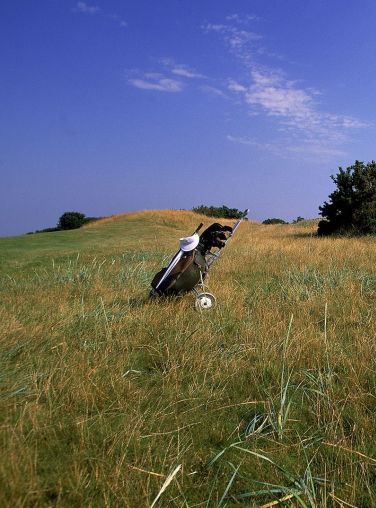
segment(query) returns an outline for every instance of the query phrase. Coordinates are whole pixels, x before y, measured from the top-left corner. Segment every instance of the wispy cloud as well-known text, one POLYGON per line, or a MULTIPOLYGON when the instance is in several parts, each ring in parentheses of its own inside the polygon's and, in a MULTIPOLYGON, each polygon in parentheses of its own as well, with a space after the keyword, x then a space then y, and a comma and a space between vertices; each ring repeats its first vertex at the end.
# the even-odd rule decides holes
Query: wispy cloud
POLYGON ((243 93, 247 92, 247 87, 243 85, 232 79, 229 79, 228 82, 228 89, 233 92, 236 92, 243 93))
POLYGON ((172 73, 181 77, 192 79, 206 79, 206 76, 200 73, 193 68, 185 64, 180 64, 176 63, 173 59, 169 58, 160 58, 160 63, 172 73))
POLYGON ((253 20, 258 20, 258 17, 252 15, 240 17, 237 13, 226 17, 227 23, 222 24, 208 23, 201 27, 206 33, 214 32, 221 36, 231 53, 233 54, 246 65, 252 65, 259 57, 264 57, 285 62, 286 58, 282 55, 269 50, 265 45, 265 41, 263 35, 259 33, 245 29, 244 25, 248 25, 253 20))
POLYGON ((90 15, 100 14, 103 18, 107 18, 117 23, 120 27, 124 28, 128 26, 126 21, 122 17, 115 13, 109 14, 103 11, 99 6, 95 5, 89 4, 83 1, 79 1, 73 9, 72 8, 73 12, 90 15))
POLYGON ((151 90, 165 92, 170 92, 174 93, 183 91, 184 85, 181 81, 169 78, 159 73, 146 73, 141 77, 128 79, 128 83, 136 88, 144 90, 151 90))
POLYGON ((313 97, 303 89, 295 86, 294 82, 284 79, 282 75, 274 71, 252 68, 251 75, 252 84, 247 87, 242 92, 246 103, 252 106, 259 106, 269 115, 283 118, 292 122, 298 127, 303 128, 316 126, 319 118, 316 111, 313 97))
POLYGON ((346 152, 338 148, 334 148, 331 144, 312 140, 312 141, 307 140, 298 144, 291 143, 286 143, 282 141, 276 141, 271 143, 259 141, 259 140, 242 136, 236 136, 228 135, 227 140, 234 143, 251 146, 257 150, 270 153, 277 157, 287 159, 295 159, 298 155, 300 159, 312 161, 313 160, 318 160, 325 161, 346 156, 346 152))
POLYGON ((200 85, 200 90, 210 95, 211 95, 224 98, 228 98, 228 96, 220 89, 216 87, 209 85, 202 85, 201 87, 200 85))
POLYGON ((107 14, 106 16, 110 19, 114 21, 119 24, 120 27, 125 28, 129 25, 128 24, 122 17, 115 13, 111 13, 113 14, 107 14))
POLYGON ((258 21, 260 18, 256 15, 252 14, 240 15, 237 13, 236 13, 226 16, 226 21, 233 22, 243 25, 249 24, 250 22, 254 21, 258 21))
POLYGON ((207 32, 215 32, 221 35, 224 39, 226 43, 231 49, 236 50, 243 48, 248 44, 255 41, 262 39, 261 35, 257 33, 239 28, 239 27, 227 24, 217 24, 209 23, 201 27, 207 32))
POLYGON ((295 131, 300 133, 304 140, 321 139, 330 140, 334 142, 340 142, 345 140, 345 130, 366 127, 366 123, 352 117, 338 114, 327 113, 320 110, 317 100, 317 92, 311 89, 299 87, 296 82, 286 79, 282 73, 278 71, 259 67, 254 65, 250 72, 251 83, 247 85, 240 84, 233 80, 228 83, 228 90, 241 95, 244 101, 253 111, 262 112, 270 117, 275 117, 284 131, 295 131))
POLYGON ((283 60, 280 56, 270 53, 261 46, 261 35, 243 29, 239 25, 241 18, 235 14, 227 17, 228 24, 209 23, 203 27, 204 31, 218 34, 231 54, 243 64, 243 75, 241 80, 231 78, 227 79, 227 90, 245 105, 247 114, 266 116, 274 124, 277 140, 270 143, 262 143, 244 136, 228 137, 229 141, 250 145, 256 148, 261 148, 280 155, 284 153, 291 156, 303 153, 315 156, 331 157, 344 155, 343 147, 347 141, 349 130, 367 127, 368 124, 354 117, 325 111, 319 102, 320 92, 309 86, 302 86, 301 82, 290 79, 279 68, 264 64, 260 59, 265 57, 283 60))
POLYGON ((355 129, 366 128, 368 124, 352 116, 326 111, 322 104, 322 93, 301 81, 292 79, 279 68, 284 58, 265 49, 265 41, 261 34, 249 30, 245 25, 257 19, 255 16, 242 17, 238 14, 229 14, 225 23, 207 23, 201 27, 205 32, 217 35, 229 52, 229 54, 241 64, 241 78, 228 77, 220 80, 211 78, 187 64, 177 63, 173 58, 162 58, 157 61, 164 71, 155 73, 143 73, 136 71, 127 79, 130 85, 143 90, 151 90, 167 92, 180 92, 192 85, 198 79, 198 90, 217 97, 236 101, 237 105, 242 104, 247 115, 267 119, 271 128, 268 142, 251 138, 246 135, 228 136, 229 141, 251 146, 257 149, 268 151, 282 157, 304 157, 327 158, 341 157, 346 153, 344 148, 350 137, 349 133, 355 129), (270 64, 271 59, 278 62, 278 66, 270 64))
POLYGON ((208 78, 193 68, 185 64, 177 63, 172 58, 162 58, 157 60, 158 64, 163 67, 163 72, 147 72, 141 73, 140 70, 136 70, 126 71, 132 75, 127 80, 130 85, 143 90, 151 90, 167 92, 180 92, 188 86, 190 80, 204 80, 208 78))
POLYGON ((239 144, 251 146, 261 150, 270 152, 276 155, 280 155, 281 153, 280 147, 275 143, 269 143, 261 142, 255 139, 243 136, 237 136, 227 135, 227 140, 233 143, 237 143, 239 144))
POLYGON ((78 1, 73 11, 91 15, 96 14, 100 12, 100 7, 95 5, 90 5, 85 2, 81 1, 78 1))
POLYGON ((180 65, 173 68, 171 71, 173 74, 188 78, 198 79, 202 79, 205 77, 201 74, 197 73, 191 69, 187 66, 180 65))

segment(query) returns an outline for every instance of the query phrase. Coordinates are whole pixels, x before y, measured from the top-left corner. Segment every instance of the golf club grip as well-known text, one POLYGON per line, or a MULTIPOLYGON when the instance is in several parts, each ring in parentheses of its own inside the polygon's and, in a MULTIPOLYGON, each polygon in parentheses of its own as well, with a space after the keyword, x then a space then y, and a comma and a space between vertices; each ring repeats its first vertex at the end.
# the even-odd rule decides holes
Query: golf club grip
POLYGON ((194 233, 194 234, 199 232, 203 225, 203 223, 200 223, 198 227, 196 229, 194 233))

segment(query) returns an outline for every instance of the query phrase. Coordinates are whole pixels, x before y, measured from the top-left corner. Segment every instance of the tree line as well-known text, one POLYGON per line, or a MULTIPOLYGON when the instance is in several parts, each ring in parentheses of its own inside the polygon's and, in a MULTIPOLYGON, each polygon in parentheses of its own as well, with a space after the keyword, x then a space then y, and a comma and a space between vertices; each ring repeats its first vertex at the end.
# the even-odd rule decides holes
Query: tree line
POLYGON ((191 209, 192 211, 197 213, 211 217, 224 218, 235 219, 239 219, 243 217, 243 212, 235 208, 230 208, 224 205, 220 206, 210 206, 200 205, 191 209))
MULTIPOLYGON (((358 235, 376 234, 376 161, 367 162, 355 161, 355 163, 345 169, 339 166, 337 174, 331 176, 336 188, 329 196, 327 201, 319 208, 322 219, 319 223, 317 232, 319 236, 351 234, 358 235)), ((35 233, 58 231, 76 229, 92 221, 100 219, 100 217, 87 217, 83 212, 64 212, 60 217, 56 227, 35 231, 35 233)), ((231 208, 225 205, 215 206, 200 205, 192 208, 194 212, 215 218, 239 219, 243 216, 243 212, 236 208, 231 208)), ((281 218, 267 218, 262 224, 288 224, 281 218)), ((298 216, 292 223, 303 222, 304 217, 298 216)))

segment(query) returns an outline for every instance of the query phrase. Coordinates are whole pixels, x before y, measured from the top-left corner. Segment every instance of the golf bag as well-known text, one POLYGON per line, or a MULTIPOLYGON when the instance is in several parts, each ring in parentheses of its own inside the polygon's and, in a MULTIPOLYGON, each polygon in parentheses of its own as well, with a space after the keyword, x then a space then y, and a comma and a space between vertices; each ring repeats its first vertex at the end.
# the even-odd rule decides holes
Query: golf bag
POLYGON ((154 277, 151 283, 150 297, 163 296, 179 296, 191 291, 196 294, 196 308, 204 309, 211 308, 215 303, 215 297, 210 293, 203 292, 204 288, 204 282, 207 277, 210 266, 217 260, 222 250, 248 212, 246 209, 241 219, 236 222, 233 227, 228 226, 215 223, 210 226, 200 235, 197 234, 204 224, 200 224, 192 236, 180 239, 180 249, 172 259, 168 266, 161 269, 154 277), (198 287, 201 291, 197 290, 198 287))

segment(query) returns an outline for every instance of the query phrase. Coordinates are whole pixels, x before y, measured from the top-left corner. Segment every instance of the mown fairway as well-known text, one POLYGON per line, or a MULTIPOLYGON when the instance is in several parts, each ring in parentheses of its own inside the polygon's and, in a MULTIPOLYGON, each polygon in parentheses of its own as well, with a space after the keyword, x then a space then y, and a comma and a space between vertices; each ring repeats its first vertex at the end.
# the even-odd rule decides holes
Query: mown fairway
POLYGON ((188 212, 148 212, 129 215, 79 230, 0 239, 1 419, 0 506, 149 507, 160 493, 156 507, 272 506, 271 501, 285 499, 277 506, 326 507, 343 506, 376 507, 376 407, 375 238, 321 239, 314 237, 315 223, 288 226, 264 226, 244 222, 211 272, 209 287, 219 300, 216 310, 200 314, 194 310, 192 295, 172 301, 147 301, 150 279, 177 249, 179 237, 190 234, 201 220, 207 225, 214 221, 188 212), (170 484, 162 488, 170 474, 170 484))

